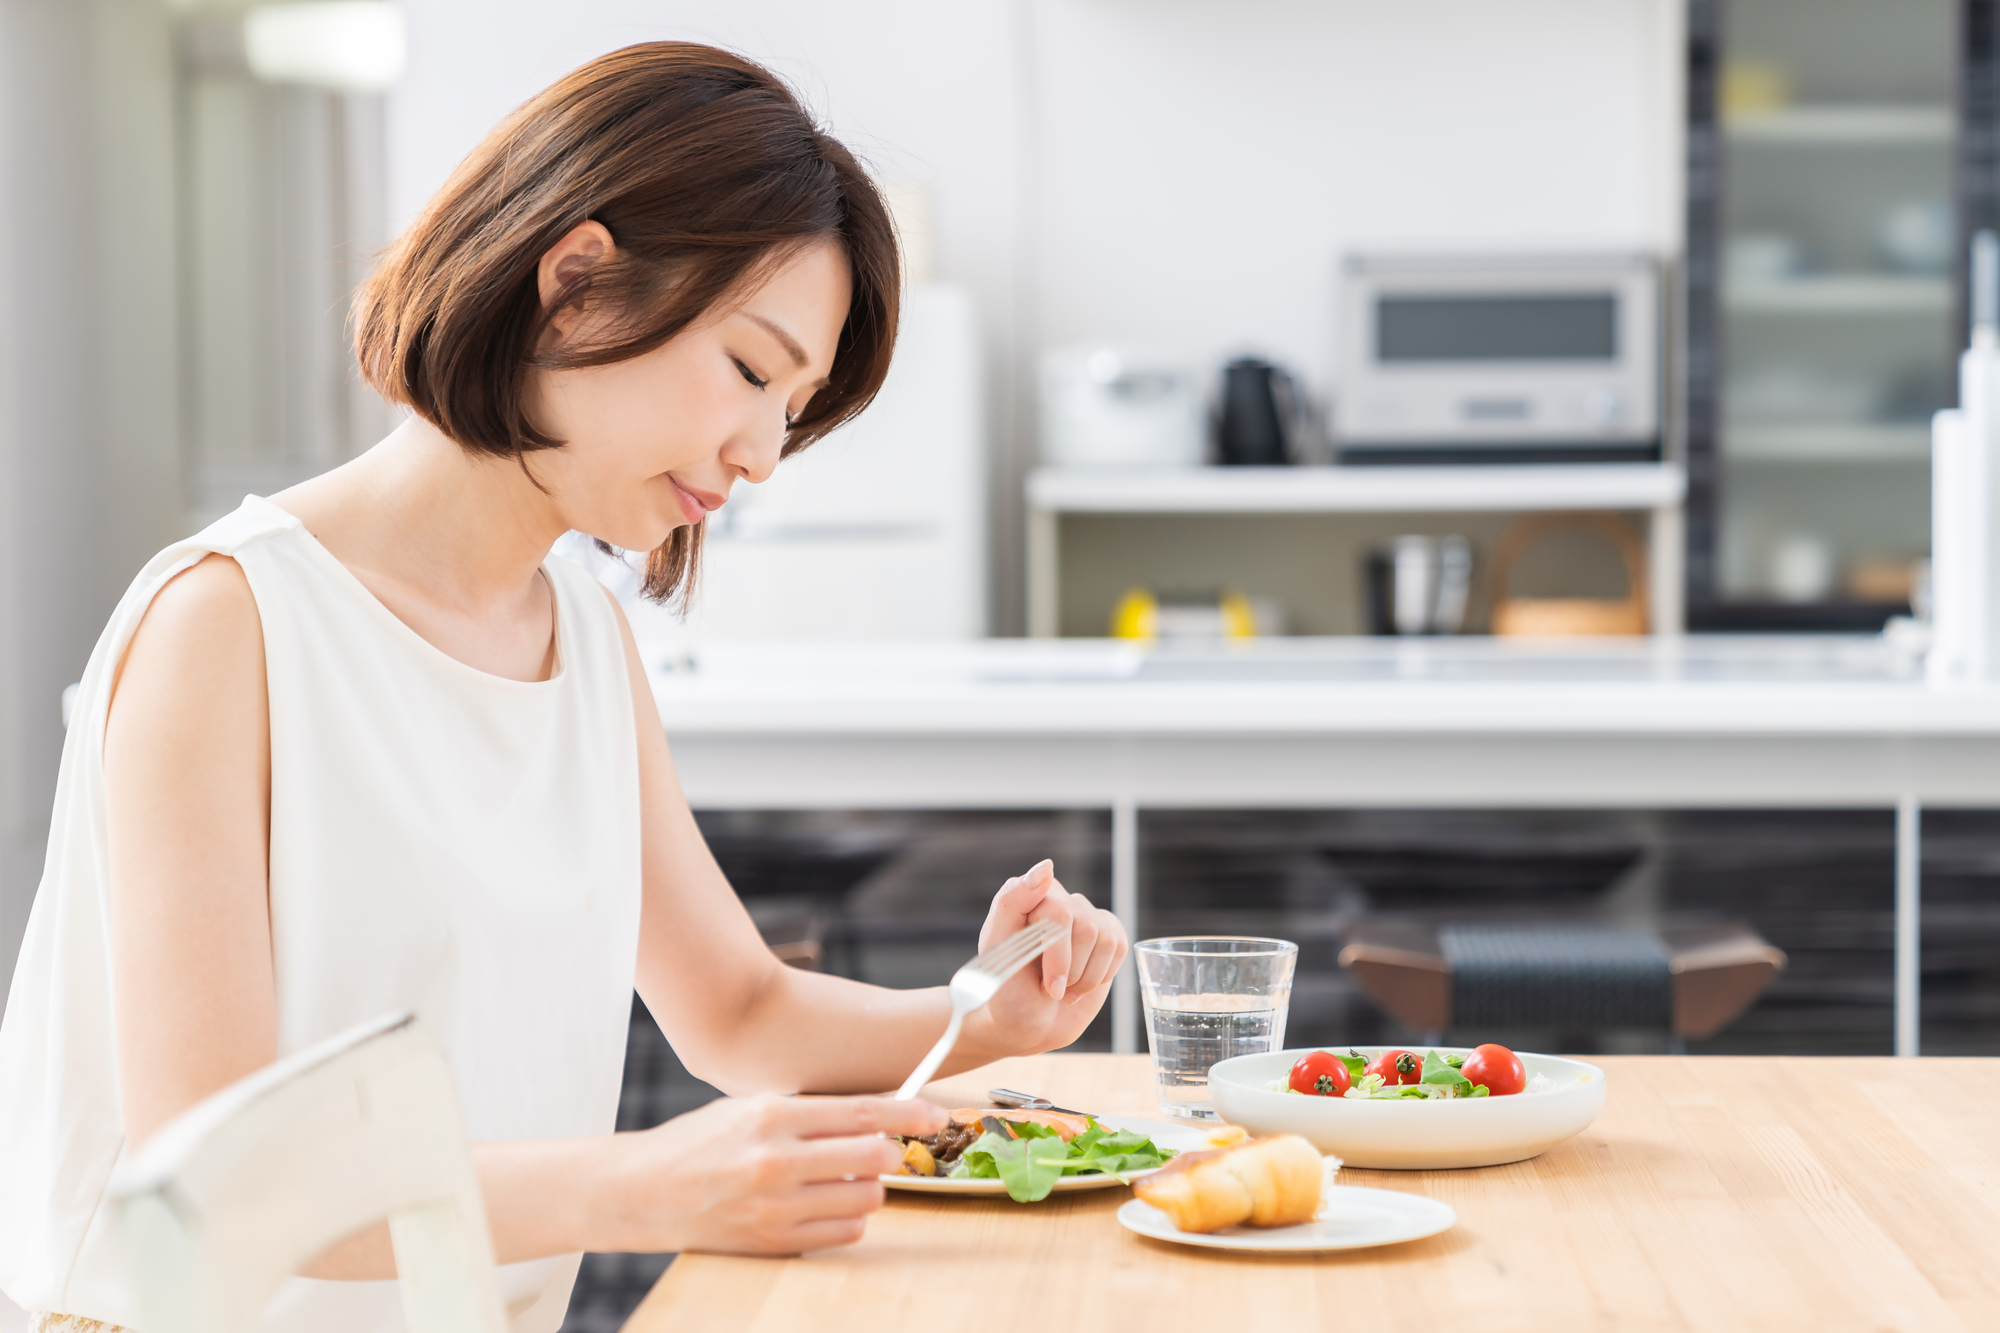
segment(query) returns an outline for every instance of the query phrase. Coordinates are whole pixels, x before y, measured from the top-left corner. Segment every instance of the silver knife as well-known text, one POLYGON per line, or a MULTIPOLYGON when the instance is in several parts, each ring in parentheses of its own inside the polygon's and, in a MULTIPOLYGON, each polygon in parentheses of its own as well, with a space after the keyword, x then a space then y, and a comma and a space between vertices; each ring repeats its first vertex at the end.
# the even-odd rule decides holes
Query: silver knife
POLYGON ((1048 1111, 1065 1114, 1086 1115, 1090 1114, 1053 1105, 1048 1099, 1005 1088, 993 1088, 988 1090, 988 1099, 998 1106, 1014 1109, 1048 1111))

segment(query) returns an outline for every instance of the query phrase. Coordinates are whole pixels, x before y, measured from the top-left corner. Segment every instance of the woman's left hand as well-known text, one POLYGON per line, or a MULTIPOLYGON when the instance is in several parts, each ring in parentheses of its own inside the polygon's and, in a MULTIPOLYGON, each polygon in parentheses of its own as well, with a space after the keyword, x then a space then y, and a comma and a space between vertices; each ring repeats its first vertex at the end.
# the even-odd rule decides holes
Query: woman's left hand
POLYGON ((1069 892, 1055 879, 1052 861, 1045 860, 1022 875, 1005 883, 995 896, 978 940, 981 952, 1036 922, 1051 921, 1067 926, 1067 935, 1057 939, 1042 955, 1015 974, 981 1012, 995 1044, 1010 1054, 1029 1054, 1065 1046, 1077 1039, 1102 1007, 1112 981, 1130 948, 1124 929, 1113 914, 1090 904, 1082 895, 1069 892))

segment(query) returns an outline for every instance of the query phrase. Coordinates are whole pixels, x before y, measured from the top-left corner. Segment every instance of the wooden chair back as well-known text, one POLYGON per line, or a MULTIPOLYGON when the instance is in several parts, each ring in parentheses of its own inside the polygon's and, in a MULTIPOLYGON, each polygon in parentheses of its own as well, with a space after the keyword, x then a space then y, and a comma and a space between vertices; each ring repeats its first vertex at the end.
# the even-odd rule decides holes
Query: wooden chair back
POLYGON ((232 1333, 253 1328, 281 1284, 333 1243, 386 1218, 390 1227, 407 1324, 412 1333, 506 1333, 490 1239, 449 1067, 438 1045, 406 1014, 375 1020, 279 1062, 207 1098, 164 1127, 115 1170, 110 1186, 122 1226, 128 1265, 147 1333, 232 1333))

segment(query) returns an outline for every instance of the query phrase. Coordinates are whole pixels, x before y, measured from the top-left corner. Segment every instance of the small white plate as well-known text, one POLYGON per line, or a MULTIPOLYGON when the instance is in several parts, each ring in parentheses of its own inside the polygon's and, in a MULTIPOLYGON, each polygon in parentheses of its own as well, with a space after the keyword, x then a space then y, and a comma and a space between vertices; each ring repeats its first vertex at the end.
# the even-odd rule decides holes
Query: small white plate
MULTIPOLYGON (((1100 1125, 1119 1130, 1134 1130, 1145 1134, 1160 1148, 1180 1152, 1208 1148, 1207 1135, 1215 1123, 1197 1127, 1160 1120, 1114 1115, 1094 1117, 1100 1125)), ((1004 1182, 996 1179, 963 1179, 886 1174, 879 1178, 887 1188, 942 1195, 1006 1195, 1004 1182)), ((1052 1194, 1118 1187, 1151 1174, 1155 1168, 1120 1177, 1100 1174, 1071 1175, 1059 1179, 1053 1187, 1052 1194)))
POLYGON ((1127 1229, 1147 1237, 1196 1246, 1252 1252, 1304 1253, 1373 1247, 1424 1238, 1445 1231, 1456 1223, 1456 1212, 1450 1206, 1421 1195, 1363 1187, 1330 1186, 1325 1193, 1319 1219, 1291 1227, 1263 1229, 1235 1227, 1207 1235, 1178 1230, 1164 1212, 1136 1198, 1119 1207, 1116 1219, 1127 1229))

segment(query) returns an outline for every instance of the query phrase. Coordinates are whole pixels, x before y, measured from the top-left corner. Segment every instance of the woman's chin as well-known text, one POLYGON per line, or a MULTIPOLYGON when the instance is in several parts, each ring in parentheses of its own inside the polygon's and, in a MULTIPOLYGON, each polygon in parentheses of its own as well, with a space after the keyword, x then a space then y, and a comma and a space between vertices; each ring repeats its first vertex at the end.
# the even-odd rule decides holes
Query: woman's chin
POLYGON ((677 515, 671 518, 662 515, 648 517, 639 523, 605 524, 601 528, 589 530, 595 538, 626 552, 649 552, 665 544, 677 530, 690 526, 685 519, 677 515))

